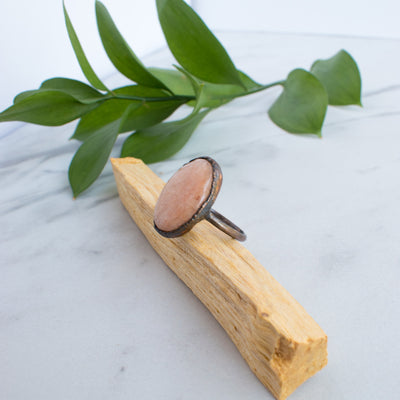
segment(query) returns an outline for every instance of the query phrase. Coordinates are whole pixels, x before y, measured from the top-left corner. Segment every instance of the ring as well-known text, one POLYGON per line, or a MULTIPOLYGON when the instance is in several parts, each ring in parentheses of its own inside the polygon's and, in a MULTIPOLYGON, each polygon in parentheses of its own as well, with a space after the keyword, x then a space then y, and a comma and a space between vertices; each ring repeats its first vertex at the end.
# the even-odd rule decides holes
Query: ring
POLYGON ((246 234, 237 226, 212 208, 222 184, 222 172, 220 167, 216 161, 209 157, 198 157, 183 165, 170 179, 164 187, 157 201, 154 212, 154 227, 158 233, 167 238, 174 238, 183 235, 192 229, 194 225, 206 218, 206 220, 231 237, 240 241, 246 240, 246 234))

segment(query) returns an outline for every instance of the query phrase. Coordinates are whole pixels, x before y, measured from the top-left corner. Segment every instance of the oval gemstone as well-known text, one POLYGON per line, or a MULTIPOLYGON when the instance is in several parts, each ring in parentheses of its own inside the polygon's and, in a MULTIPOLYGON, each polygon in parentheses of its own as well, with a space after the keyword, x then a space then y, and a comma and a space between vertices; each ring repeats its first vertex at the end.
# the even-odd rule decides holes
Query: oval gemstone
POLYGON ((154 213, 154 222, 158 229, 168 232, 175 230, 191 219, 208 197, 211 191, 213 174, 213 170, 211 165, 206 159, 195 159, 195 160, 183 166, 172 176, 163 189, 157 202, 154 213))

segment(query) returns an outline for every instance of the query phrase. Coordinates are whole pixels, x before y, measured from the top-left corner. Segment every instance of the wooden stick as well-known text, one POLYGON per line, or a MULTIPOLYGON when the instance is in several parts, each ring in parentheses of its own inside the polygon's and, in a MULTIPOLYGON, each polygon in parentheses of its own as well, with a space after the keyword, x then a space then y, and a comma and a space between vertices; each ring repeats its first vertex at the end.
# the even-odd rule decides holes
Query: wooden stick
POLYGON ((199 222, 189 233, 174 239, 168 239, 158 235, 153 226, 153 209, 165 183, 140 160, 132 158, 111 159, 121 201, 152 246, 167 264, 204 304, 227 332, 254 373, 278 400, 286 399, 299 385, 327 364, 327 337, 325 333, 300 305, 239 242, 232 239, 206 221, 199 222))

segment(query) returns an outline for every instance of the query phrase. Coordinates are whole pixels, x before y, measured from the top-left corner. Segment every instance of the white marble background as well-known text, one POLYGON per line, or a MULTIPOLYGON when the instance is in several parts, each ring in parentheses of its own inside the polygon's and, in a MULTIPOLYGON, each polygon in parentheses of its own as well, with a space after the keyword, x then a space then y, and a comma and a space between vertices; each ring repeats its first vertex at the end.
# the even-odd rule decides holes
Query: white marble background
MULTIPOLYGON (((187 146, 171 160, 151 166, 166 179, 180 166, 194 155, 211 155, 221 164, 225 179, 216 208, 239 224, 248 234, 246 245, 279 282, 283 284, 327 332, 329 339, 329 365, 291 395, 291 400, 400 399, 398 375, 400 284, 400 127, 400 41, 293 35, 232 33, 220 36, 239 67, 264 83, 283 78, 292 67, 308 67, 315 58, 327 57, 344 47, 357 59, 363 76, 363 107, 329 108, 322 139, 291 135, 274 126, 265 113, 278 94, 279 88, 237 100, 207 116, 187 146)), ((110 166, 91 190, 73 202, 67 179, 67 166, 79 143, 67 141, 74 129, 74 123, 57 129, 15 123, 0 137, 1 216, 0 245, 0 400, 158 399, 212 400, 273 399, 253 374, 218 323, 150 247, 119 202, 110 166)), ((172 61, 166 50, 147 58, 150 65, 167 65, 172 61)), ((109 82, 121 83, 123 79, 113 75, 109 82)))

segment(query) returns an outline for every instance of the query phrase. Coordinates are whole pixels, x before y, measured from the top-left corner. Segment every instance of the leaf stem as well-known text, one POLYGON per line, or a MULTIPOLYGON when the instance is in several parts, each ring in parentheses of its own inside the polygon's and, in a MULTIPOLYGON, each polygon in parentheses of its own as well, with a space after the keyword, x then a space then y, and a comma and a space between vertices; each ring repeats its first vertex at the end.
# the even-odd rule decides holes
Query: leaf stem
POLYGON ((135 100, 149 102, 161 102, 175 100, 177 101, 182 100, 187 102, 188 101, 194 100, 197 98, 194 96, 183 96, 179 95, 160 97, 150 97, 132 96, 114 95, 116 94, 103 98, 102 100, 116 99, 125 100, 135 100))
POLYGON ((232 100, 236 98, 242 97, 256 93, 270 88, 275 86, 284 85, 285 81, 286 80, 280 80, 282 81, 278 81, 263 85, 260 85, 257 87, 248 91, 246 91, 233 95, 220 96, 217 98, 221 100, 225 99, 229 99, 232 100))
POLYGON ((274 82, 268 84, 262 85, 251 90, 241 93, 234 97, 242 97, 251 94, 259 92, 270 88, 275 86, 279 86, 279 85, 283 86, 285 82, 285 80, 282 80, 274 82))
MULTIPOLYGON (((116 95, 114 92, 110 91, 108 97, 105 97, 101 100, 117 99, 124 100, 133 100, 151 102, 177 101, 182 100, 186 102, 193 100, 196 100, 196 96, 189 96, 177 95, 161 97, 150 97, 132 96, 116 95)), ((239 94, 234 96, 234 98, 241 97, 262 91, 275 86, 283 85, 285 81, 281 80, 282 81, 277 81, 269 84, 263 85, 248 91, 239 94)), ((226 96, 226 98, 232 98, 232 96, 226 96)))

